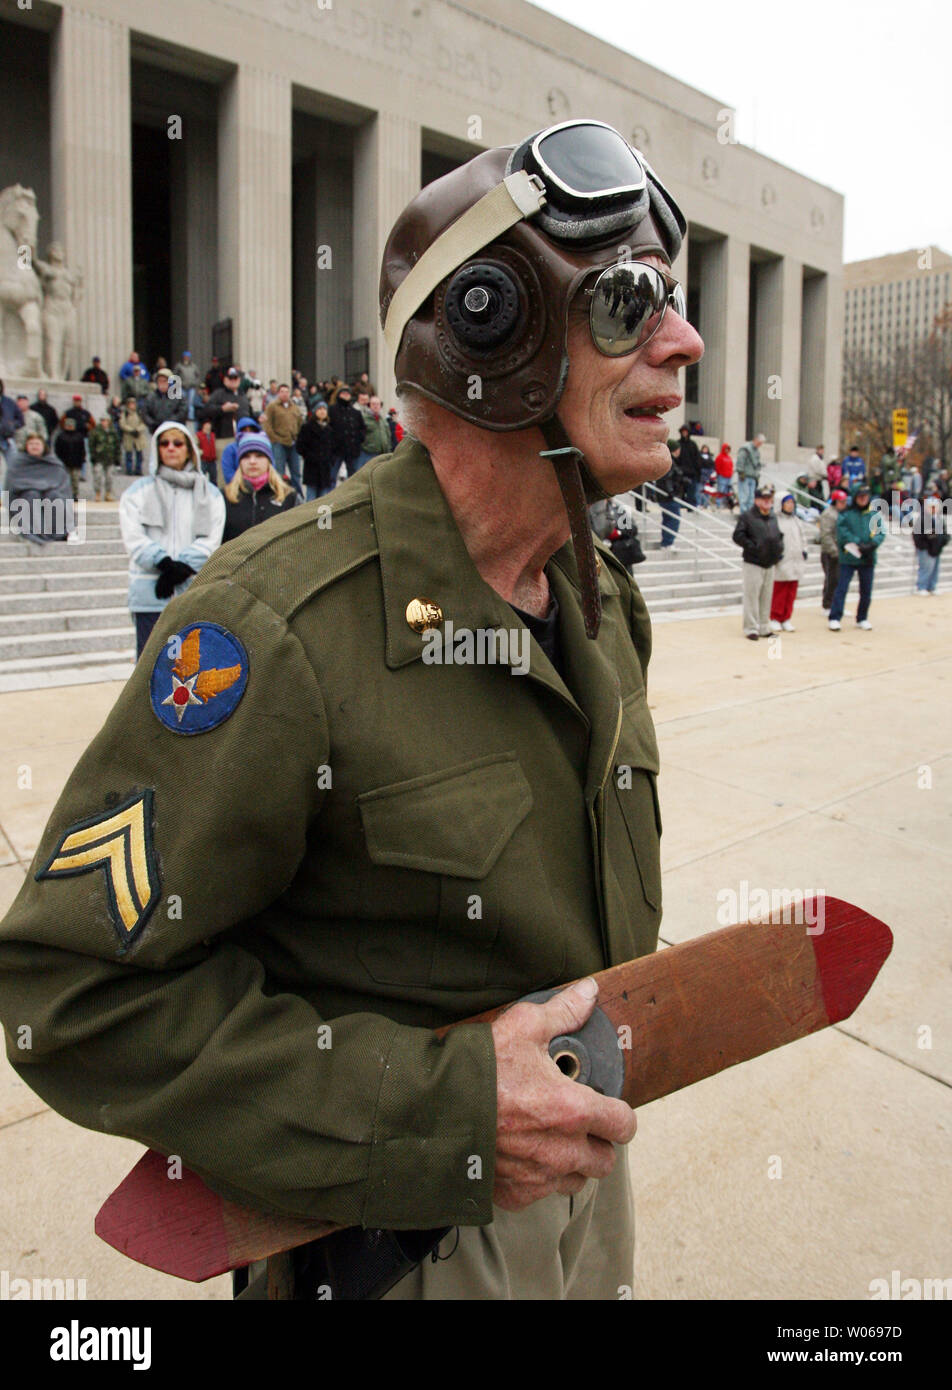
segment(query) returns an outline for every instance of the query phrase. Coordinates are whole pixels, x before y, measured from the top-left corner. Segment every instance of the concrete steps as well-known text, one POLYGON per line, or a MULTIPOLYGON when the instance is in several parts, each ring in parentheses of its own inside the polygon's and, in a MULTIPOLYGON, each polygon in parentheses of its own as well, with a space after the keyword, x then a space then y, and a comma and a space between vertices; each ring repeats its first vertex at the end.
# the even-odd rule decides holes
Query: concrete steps
MULTIPOLYGON (((116 507, 87 505, 82 518, 86 531, 82 543, 38 548, 0 530, 0 691, 128 678, 134 666, 135 628, 127 610, 128 560, 122 545, 116 507)), ((686 514, 673 548, 659 551, 661 513, 653 507, 636 517, 647 560, 632 571, 652 615, 659 623, 740 611, 742 584, 740 552, 730 539, 736 517, 710 512, 696 523, 686 514)), ((915 557, 909 538, 890 535, 879 551, 873 600, 911 593, 915 586, 915 557)), ((798 605, 819 606, 823 580, 818 547, 811 539, 807 573, 799 586, 798 605)), ((952 559, 939 582, 940 591, 952 590, 952 559)))

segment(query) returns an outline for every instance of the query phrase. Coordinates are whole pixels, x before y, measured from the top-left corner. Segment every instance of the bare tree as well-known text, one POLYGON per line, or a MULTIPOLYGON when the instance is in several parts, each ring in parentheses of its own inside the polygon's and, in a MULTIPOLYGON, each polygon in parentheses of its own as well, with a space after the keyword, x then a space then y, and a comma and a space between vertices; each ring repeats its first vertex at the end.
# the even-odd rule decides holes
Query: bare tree
POLYGON ((923 446, 948 464, 952 447, 952 304, 948 304, 937 317, 928 338, 918 344, 913 357, 915 418, 923 424, 923 446))
POLYGON ((856 442, 866 457, 877 457, 892 448, 892 410, 906 408, 913 432, 919 432, 914 455, 922 456, 931 451, 948 461, 952 444, 952 303, 940 312, 928 337, 911 344, 882 337, 868 350, 855 349, 844 351, 841 423, 844 449, 856 442))

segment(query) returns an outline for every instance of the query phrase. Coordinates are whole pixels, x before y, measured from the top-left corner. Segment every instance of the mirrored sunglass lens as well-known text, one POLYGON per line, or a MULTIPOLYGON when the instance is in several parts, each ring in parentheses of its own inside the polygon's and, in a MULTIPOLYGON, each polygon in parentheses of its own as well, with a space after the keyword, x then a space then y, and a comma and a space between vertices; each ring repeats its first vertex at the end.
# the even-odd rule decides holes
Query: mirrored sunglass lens
POLYGON ((576 126, 557 131, 541 140, 538 147, 540 157, 556 177, 570 189, 583 194, 591 194, 618 188, 641 189, 645 183, 644 171, 628 145, 616 131, 596 126, 576 126))
POLYGON ((687 310, 686 299, 683 288, 679 283, 675 288, 671 296, 671 304, 676 313, 683 318, 687 319, 687 310))
POLYGON ((624 355, 639 345, 650 319, 664 308, 667 291, 660 274, 647 266, 619 265, 608 269, 598 279, 594 291, 590 314, 591 328, 596 347, 607 356, 624 355))

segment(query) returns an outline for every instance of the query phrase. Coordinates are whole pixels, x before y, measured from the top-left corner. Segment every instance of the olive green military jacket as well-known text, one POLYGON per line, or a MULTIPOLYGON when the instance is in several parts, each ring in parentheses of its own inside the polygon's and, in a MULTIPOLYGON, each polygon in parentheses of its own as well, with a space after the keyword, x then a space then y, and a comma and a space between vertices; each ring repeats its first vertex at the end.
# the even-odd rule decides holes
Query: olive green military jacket
POLYGON ((530 668, 425 660, 427 638, 407 622, 411 600, 430 602, 459 630, 526 629, 474 567, 423 447, 409 439, 332 494, 257 527, 215 554, 186 593, 169 604, 110 716, 77 765, 54 811, 23 889, 0 927, 0 1009, 11 1061, 31 1088, 72 1121, 177 1155, 220 1193, 274 1211, 392 1229, 491 1222, 496 1113, 495 1057, 489 1024, 468 1024, 439 1041, 431 1029, 655 949, 660 918, 658 755, 644 687, 651 633, 644 603, 628 574, 605 549, 599 577, 605 617, 596 643, 585 636, 572 546, 553 556, 546 573, 560 605, 565 684, 533 640, 530 668))

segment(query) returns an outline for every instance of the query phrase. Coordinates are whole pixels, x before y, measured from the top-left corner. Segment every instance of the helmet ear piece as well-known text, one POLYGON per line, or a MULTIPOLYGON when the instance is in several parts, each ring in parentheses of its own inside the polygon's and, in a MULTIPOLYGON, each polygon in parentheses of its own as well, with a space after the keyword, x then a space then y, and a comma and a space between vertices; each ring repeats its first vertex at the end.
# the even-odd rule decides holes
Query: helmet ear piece
POLYGON ((519 287, 513 272, 497 262, 473 261, 456 271, 447 284, 444 301, 445 322, 460 346, 467 352, 491 352, 512 337, 521 319, 519 287))

